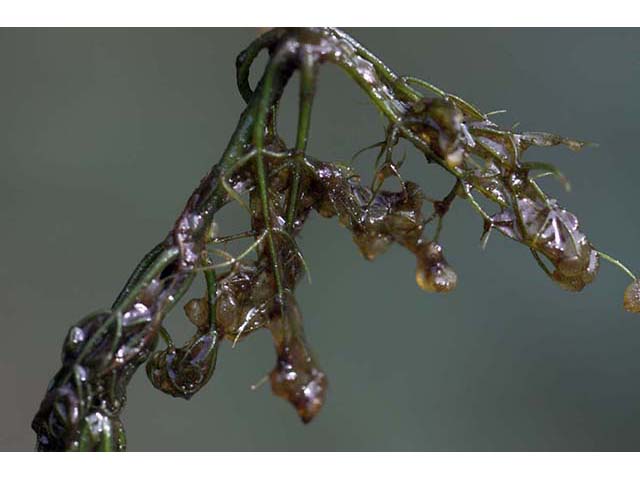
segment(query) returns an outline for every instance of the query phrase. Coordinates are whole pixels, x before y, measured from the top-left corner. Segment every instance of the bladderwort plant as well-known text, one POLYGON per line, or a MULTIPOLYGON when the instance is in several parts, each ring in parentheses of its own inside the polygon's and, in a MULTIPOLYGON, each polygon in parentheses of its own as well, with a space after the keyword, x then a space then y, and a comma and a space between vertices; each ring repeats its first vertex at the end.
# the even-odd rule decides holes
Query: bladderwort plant
POLYGON ((633 279, 624 294, 624 309, 640 313, 640 282, 623 264, 594 247, 579 228, 578 219, 543 191, 536 180, 551 175, 566 184, 566 179, 553 165, 524 159, 530 148, 562 145, 579 151, 586 143, 546 133, 517 132, 503 129, 470 103, 417 78, 399 76, 348 34, 333 28, 277 28, 264 33, 237 57, 237 86, 247 105, 221 159, 197 186, 166 238, 151 250, 136 267, 110 309, 88 315, 68 331, 62 350, 62 366, 50 383, 32 426, 37 435, 37 450, 126 450, 125 433, 120 417, 126 398, 127 384, 142 363, 153 386, 169 395, 189 399, 208 382, 214 371, 220 341, 236 342, 262 327, 271 331, 276 352, 276 364, 268 377, 274 394, 290 402, 304 423, 311 421, 324 404, 328 381, 312 354, 303 333, 302 317, 294 295, 296 284, 305 276, 306 264, 295 240, 313 211, 326 218, 334 217, 351 232, 358 249, 367 260, 373 260, 395 242, 416 256, 416 283, 427 292, 448 292, 455 288, 458 276, 446 261, 439 240, 444 219, 456 199, 468 202, 482 219, 484 243, 494 230, 527 247, 542 271, 562 288, 578 292, 595 279, 601 259, 615 264, 633 279), (306 152, 319 67, 327 62, 337 65, 362 89, 387 122, 385 138, 369 148, 378 150, 371 185, 364 185, 352 166, 313 158, 306 152), (443 199, 430 198, 417 184, 401 177, 402 161, 395 152, 401 143, 413 145, 429 162, 451 174, 452 188, 443 199), (196 275, 204 275, 206 293, 187 302, 183 310, 196 331, 183 346, 176 346, 162 324, 164 317, 188 291, 196 275), (298 71, 300 83, 296 145, 287 145, 277 132, 278 104, 290 79, 298 71), (218 211, 233 201, 245 208, 251 222, 249 231, 221 233, 214 220, 218 211), (266 49, 269 61, 255 90, 250 86, 249 75, 253 61, 266 49), (244 241, 251 244, 239 253, 231 254, 228 246, 244 241), (388 189, 391 180, 400 187, 388 189))

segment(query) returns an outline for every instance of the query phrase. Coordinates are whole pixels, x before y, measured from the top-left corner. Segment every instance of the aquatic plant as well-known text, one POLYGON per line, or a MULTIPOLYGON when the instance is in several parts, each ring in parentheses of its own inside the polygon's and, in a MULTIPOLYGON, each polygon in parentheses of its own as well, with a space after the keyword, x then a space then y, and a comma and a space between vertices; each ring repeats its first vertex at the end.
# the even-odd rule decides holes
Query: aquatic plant
POLYGON ((269 378, 273 393, 291 403, 304 423, 313 420, 325 401, 328 380, 308 346, 294 291, 308 268, 295 239, 314 212, 325 218, 333 218, 350 231, 357 247, 366 260, 373 260, 395 242, 416 256, 416 282, 426 292, 449 292, 456 287, 457 275, 446 259, 439 239, 445 217, 456 200, 469 202, 483 221, 482 242, 494 231, 526 246, 541 269, 562 288, 578 292, 595 279, 601 259, 615 263, 634 279, 623 295, 626 310, 640 312, 640 283, 623 264, 595 248, 580 229, 577 218, 542 191, 537 179, 551 175, 566 184, 566 179, 553 165, 524 159, 530 148, 562 145, 579 151, 586 143, 547 133, 517 132, 501 128, 475 106, 418 78, 399 76, 359 43, 340 30, 328 28, 278 28, 263 34, 237 57, 237 86, 247 105, 221 159, 200 182, 165 239, 143 258, 110 308, 87 316, 69 330, 62 348, 62 366, 52 380, 32 424, 39 450, 125 450, 125 436, 120 414, 125 404, 127 383, 143 363, 152 386, 172 396, 189 399, 209 381, 215 369, 219 345, 223 341, 237 342, 264 327, 272 333, 277 359, 269 378), (306 152, 319 67, 326 63, 336 64, 354 80, 388 122, 384 139, 369 148, 377 150, 372 183, 365 185, 352 165, 316 160, 306 152), (404 159, 395 154, 400 143, 412 145, 430 163, 451 175, 452 187, 444 199, 431 198, 419 185, 401 176, 404 159), (177 347, 161 323, 168 312, 185 295, 197 275, 204 275, 206 292, 188 301, 183 309, 196 330, 190 340, 177 347), (296 71, 300 77, 298 128, 294 145, 287 145, 277 132, 278 106, 286 86, 296 71), (246 211, 251 223, 249 231, 221 233, 213 219, 219 210, 234 201, 246 211), (266 49, 269 60, 256 89, 251 88, 248 75, 255 58, 266 49), (239 242, 249 243, 240 253, 230 254, 230 246, 239 242))

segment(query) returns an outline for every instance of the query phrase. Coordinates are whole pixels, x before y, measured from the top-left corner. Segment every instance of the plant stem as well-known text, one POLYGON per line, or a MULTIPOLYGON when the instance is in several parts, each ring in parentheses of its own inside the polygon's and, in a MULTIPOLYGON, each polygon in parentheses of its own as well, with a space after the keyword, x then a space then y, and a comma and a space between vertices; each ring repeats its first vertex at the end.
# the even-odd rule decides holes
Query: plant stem
POLYGON ((305 157, 308 140, 312 107, 314 96, 316 73, 315 59, 313 55, 303 50, 301 57, 299 71, 300 69, 299 115, 295 149, 295 162, 293 168, 292 177, 287 215, 287 228, 290 233, 293 229, 297 203, 299 199, 299 190, 301 163, 305 157))
POLYGON ((274 276, 278 293, 281 297, 283 290, 282 281, 278 256, 272 232, 272 220, 269 205, 263 149, 266 117, 272 100, 272 88, 273 78, 277 70, 280 66, 280 56, 278 51, 275 56, 271 58, 264 76, 263 81, 258 92, 259 99, 253 131, 253 143, 256 149, 255 164, 263 219, 274 272, 274 276))

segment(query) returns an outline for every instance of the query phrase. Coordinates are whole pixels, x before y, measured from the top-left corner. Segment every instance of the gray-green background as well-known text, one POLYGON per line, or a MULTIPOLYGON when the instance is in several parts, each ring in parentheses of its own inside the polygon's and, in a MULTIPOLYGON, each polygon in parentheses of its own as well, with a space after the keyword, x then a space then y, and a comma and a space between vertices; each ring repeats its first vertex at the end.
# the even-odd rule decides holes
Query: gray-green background
MULTIPOLYGON (((308 337, 331 381, 325 409, 309 426, 303 426, 287 403, 270 395, 268 384, 254 392, 248 388, 272 368, 274 357, 268 331, 257 333, 232 350, 225 344, 212 382, 188 403, 154 391, 141 370, 132 382, 124 418, 131 450, 637 450, 640 446, 640 319, 622 311, 621 297, 628 278, 605 263, 597 281, 580 294, 565 293, 543 276, 526 249, 495 234, 484 252, 479 247, 481 221, 463 201, 449 215, 442 237, 448 259, 460 275, 459 289, 445 297, 427 294, 415 287, 413 257, 396 247, 372 264, 361 259, 347 232, 331 220, 311 219, 300 241, 313 275, 313 284, 298 288, 308 337)), ((110 304, 139 258, 166 233, 194 186, 220 156, 243 105, 234 83, 234 56, 256 35, 253 29, 99 29, 0 30, 0 381, 0 450, 30 450, 35 440, 29 425, 51 376, 58 369, 60 344, 69 326, 87 313, 110 304)), ((497 119, 505 126, 520 120, 522 129, 554 131, 600 144, 579 154, 558 149, 530 152, 529 159, 554 161, 572 179, 573 193, 567 194, 550 179, 542 183, 582 220, 582 226, 596 245, 640 269, 638 205, 640 90, 640 30, 525 29, 356 29, 350 31, 400 73, 420 76, 479 105, 484 110, 509 109, 497 119)), ((357 149, 381 139, 383 122, 364 96, 336 67, 323 68, 312 123, 311 153, 323 159, 347 160, 357 149)), ((409 149, 409 174, 433 195, 445 192, 451 181, 409 149)), ((291 87, 283 108, 283 132, 291 139, 295 123, 295 86, 291 87)), ((183 339, 190 330, 179 311, 166 320, 170 330, 183 339)), ((224 217, 222 226, 230 232, 244 227, 239 209, 224 217)), ((371 154, 360 159, 360 168, 371 163, 371 154)))

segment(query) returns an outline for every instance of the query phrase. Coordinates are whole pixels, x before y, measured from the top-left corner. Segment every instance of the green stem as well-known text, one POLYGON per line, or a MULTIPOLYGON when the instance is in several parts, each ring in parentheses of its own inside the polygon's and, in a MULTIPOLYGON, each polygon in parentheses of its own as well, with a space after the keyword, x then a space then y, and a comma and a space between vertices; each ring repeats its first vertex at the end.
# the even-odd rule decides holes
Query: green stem
POLYGON ((161 326, 158 331, 159 334, 166 344, 168 348, 174 348, 174 344, 169 333, 166 329, 165 327, 161 326))
POLYGON ((180 300, 189 289, 196 275, 190 272, 185 278, 180 280, 180 284, 173 294, 169 295, 169 296, 158 311, 155 316, 154 321, 160 323, 164 317, 180 300))
POLYGON ((123 304, 123 300, 127 298, 132 289, 139 283, 146 270, 150 267, 166 247, 163 241, 157 245, 143 257, 130 276, 125 285, 119 294, 112 306, 112 309, 116 310, 123 304))
POLYGON ((313 55, 307 52, 303 52, 299 68, 300 72, 300 84, 299 101, 300 105, 295 150, 295 162, 293 168, 293 174, 291 184, 289 200, 286 218, 288 231, 291 232, 293 229, 297 204, 299 199, 299 188, 301 172, 301 163, 306 154, 310 125, 311 113, 314 96, 316 74, 315 59, 313 55))
POLYGON ((277 52, 270 60, 266 71, 260 86, 259 97, 253 131, 253 143, 256 149, 255 163, 257 179, 265 231, 267 232, 267 239, 274 271, 274 276, 278 293, 280 296, 283 291, 282 280, 280 272, 280 267, 275 242, 272 233, 272 224, 268 198, 268 191, 266 181, 266 174, 264 162, 264 154, 263 149, 266 117, 270 107, 272 99, 273 80, 277 69, 281 66, 282 60, 281 53, 277 52))
MULTIPOLYGON (((209 316, 209 328, 215 328, 216 322, 216 312, 215 308, 216 300, 216 282, 217 282, 215 270, 211 269, 209 270, 205 270, 204 273, 207 291, 207 300, 209 316)), ((209 265, 211 263, 207 254, 206 260, 209 265)))
POLYGON ((624 272, 634 281, 638 280, 637 279, 636 275, 621 262, 618 260, 599 250, 594 249, 600 257, 618 267, 624 272))
POLYGON ((127 307, 140 293, 143 288, 144 288, 170 264, 179 257, 179 250, 177 246, 163 250, 141 273, 134 284, 125 292, 120 299, 115 310, 121 310, 127 307))
MULTIPOLYGON (((177 246, 163 251, 155 260, 140 276, 139 280, 135 284, 123 297, 119 303, 120 307, 112 312, 109 317, 86 342, 75 360, 76 365, 82 364, 83 360, 93 349, 103 336, 111 327, 114 322, 119 322, 122 316, 123 309, 137 297, 142 290, 172 262, 178 257, 179 252, 177 246)), ((72 374, 73 369, 69 369, 61 380, 61 384, 67 383, 72 374)))
POLYGON ((223 243, 227 243, 232 241, 256 236, 256 232, 252 231, 245 231, 247 232, 242 232, 235 234, 225 235, 227 236, 215 237, 213 238, 210 243, 217 244, 223 243))
POLYGON ((249 83, 249 77, 251 66, 256 58, 262 50, 275 44, 286 32, 286 30, 277 28, 268 31, 259 37, 253 42, 243 51, 239 54, 236 60, 236 80, 238 89, 246 103, 250 103, 253 93, 249 83))
POLYGON ((421 95, 404 82, 383 62, 380 59, 351 36, 340 30, 333 28, 327 28, 335 37, 348 42, 354 48, 358 55, 372 64, 379 76, 386 80, 388 86, 399 92, 403 95, 410 101, 414 102, 420 99, 421 95))
POLYGON ((548 277, 553 279, 553 274, 545 264, 540 256, 537 251, 530 247, 530 251, 539 266, 545 273, 548 277))

